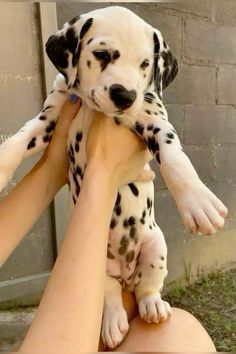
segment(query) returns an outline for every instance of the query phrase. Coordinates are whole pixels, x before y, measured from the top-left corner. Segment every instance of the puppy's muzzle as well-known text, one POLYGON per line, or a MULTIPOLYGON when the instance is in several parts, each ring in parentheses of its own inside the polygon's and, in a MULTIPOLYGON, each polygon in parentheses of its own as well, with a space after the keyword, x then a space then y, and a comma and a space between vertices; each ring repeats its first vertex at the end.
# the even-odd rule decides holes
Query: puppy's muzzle
POLYGON ((118 108, 122 110, 128 109, 133 104, 136 99, 137 95, 135 90, 131 90, 129 91, 123 86, 119 84, 114 84, 110 86, 109 91, 109 95, 112 101, 115 105, 118 108))

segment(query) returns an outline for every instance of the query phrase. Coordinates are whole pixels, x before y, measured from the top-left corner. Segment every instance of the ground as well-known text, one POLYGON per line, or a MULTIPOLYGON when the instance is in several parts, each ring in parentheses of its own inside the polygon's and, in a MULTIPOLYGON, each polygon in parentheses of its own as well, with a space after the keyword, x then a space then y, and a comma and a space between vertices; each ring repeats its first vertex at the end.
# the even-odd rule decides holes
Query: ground
POLYGON ((176 283, 170 284, 166 287, 164 298, 170 302, 172 306, 178 307, 186 310, 192 313, 195 317, 199 319, 211 337, 218 351, 225 352, 236 352, 236 269, 228 272, 218 272, 202 277, 192 284, 189 284, 184 286, 176 285, 176 283))

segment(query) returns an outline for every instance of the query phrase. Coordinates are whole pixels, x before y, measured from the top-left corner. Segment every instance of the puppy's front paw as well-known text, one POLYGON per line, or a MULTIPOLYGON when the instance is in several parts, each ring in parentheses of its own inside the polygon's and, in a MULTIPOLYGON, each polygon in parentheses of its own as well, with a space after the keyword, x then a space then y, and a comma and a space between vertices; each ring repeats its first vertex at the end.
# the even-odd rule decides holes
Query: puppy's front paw
POLYGON ((104 345, 107 346, 111 349, 116 347, 122 342, 126 335, 129 329, 128 319, 127 316, 126 312, 122 306, 119 306, 115 305, 117 306, 111 307, 105 306, 103 316, 102 325, 102 329, 101 333, 104 345))
POLYGON ((169 303, 161 299, 160 295, 152 295, 154 296, 149 296, 141 300, 139 304, 139 309, 140 317, 145 321, 149 323, 157 323, 166 321, 172 313, 171 307, 170 307, 169 303))
POLYGON ((190 188, 180 195, 177 201, 177 205, 179 210, 181 214, 186 228, 189 232, 194 233, 199 232, 207 235, 211 235, 224 226, 225 221, 228 211, 226 207, 200 180, 190 188))

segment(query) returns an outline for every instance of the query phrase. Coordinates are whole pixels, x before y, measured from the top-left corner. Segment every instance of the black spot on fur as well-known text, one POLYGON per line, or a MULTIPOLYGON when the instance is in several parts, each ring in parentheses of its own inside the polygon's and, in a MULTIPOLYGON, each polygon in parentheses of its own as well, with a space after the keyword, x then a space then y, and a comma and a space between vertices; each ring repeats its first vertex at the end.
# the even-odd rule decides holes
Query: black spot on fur
POLYGON ((152 225, 149 225, 149 229, 152 230, 152 225))
POLYGON ((161 164, 160 155, 158 151, 156 154, 156 158, 158 163, 161 164))
POLYGON ((72 175, 74 183, 75 183, 76 187, 76 188, 80 188, 80 186, 75 173, 72 174, 72 175))
POLYGON ((171 144, 172 142, 172 141, 168 139, 169 140, 166 140, 167 145, 168 144, 171 144))
POLYGON ((121 206, 119 205, 115 205, 114 210, 117 216, 120 216, 122 211, 121 208, 121 206))
POLYGON ((148 132, 149 131, 153 130, 153 124, 149 124, 147 127, 148 132))
POLYGON ((78 198, 80 191, 80 187, 77 187, 76 190, 76 194, 78 198))
POLYGON ((68 22, 70 24, 68 25, 72 25, 80 19, 80 16, 78 15, 73 18, 68 22))
POLYGON ((152 103, 155 98, 154 94, 150 93, 152 92, 148 92, 144 94, 144 101, 148 103, 152 103))
POLYGON ((123 236, 120 241, 120 246, 118 250, 118 252, 120 255, 124 255, 127 251, 128 246, 130 241, 129 240, 126 236, 123 236))
POLYGON ((158 107, 162 108, 162 105, 159 103, 157 103, 158 107))
POLYGON ((81 141, 83 136, 82 132, 77 132, 76 137, 76 141, 79 142, 81 141))
POLYGON ((135 219, 132 215, 128 220, 129 227, 130 226, 136 225, 135 224, 135 219))
POLYGON ((54 130, 56 126, 56 122, 54 121, 50 121, 49 125, 47 126, 45 131, 47 132, 45 133, 50 133, 54 130))
POLYGON ((174 134, 172 133, 167 133, 167 137, 170 139, 174 139, 174 134))
POLYGON ((141 278, 142 276, 141 270, 138 274, 138 277, 141 278))
POLYGON ((139 194, 139 193, 138 189, 134 183, 132 183, 128 184, 128 185, 131 190, 133 194, 133 195, 137 197, 139 194))
POLYGON ((110 223, 110 229, 114 229, 117 224, 118 221, 115 219, 113 217, 110 223))
POLYGON ((88 68, 92 67, 91 66, 91 61, 89 60, 88 59, 87 64, 88 68))
POLYGON ((137 231, 135 226, 132 226, 130 229, 130 238, 133 239, 135 238, 137 231))
POLYGON ((151 208, 151 200, 148 196, 147 201, 147 207, 148 209, 151 208))
POLYGON ((147 59, 143 60, 143 61, 140 66, 141 69, 144 70, 150 65, 149 61, 150 60, 147 59))
POLYGON ((108 248, 107 251, 107 258, 111 259, 115 259, 115 257, 108 248))
POLYGON ((145 112, 149 115, 151 115, 151 111, 149 110, 145 110, 145 112))
POLYGON ((45 135, 43 138, 43 140, 45 143, 49 142, 49 138, 50 136, 49 135, 45 135))
POLYGON ((121 201, 121 196, 119 192, 118 191, 116 200, 115 205, 119 205, 121 201))
POLYGON ((79 175, 81 178, 82 174, 82 170, 81 167, 77 165, 75 170, 77 175, 79 175))
POLYGON ((161 130, 160 128, 156 127, 153 129, 153 133, 156 134, 161 130))
POLYGON ((160 258, 163 262, 165 260, 164 256, 161 256, 160 258))
POLYGON ((80 34, 80 39, 83 39, 84 36, 87 32, 91 26, 93 22, 93 18, 89 18, 84 24, 82 27, 80 34))
POLYGON ((79 143, 77 141, 75 144, 75 150, 77 154, 79 151, 79 143))
POLYGON ((150 137, 149 137, 147 141, 148 148, 154 153, 156 153, 159 149, 159 145, 154 136, 150 137))
POLYGON ((120 56, 120 52, 117 50, 116 49, 113 53, 112 58, 113 60, 117 60, 120 56))
POLYGON ((43 121, 47 119, 46 115, 42 115, 38 118, 43 121))
POLYGON ((125 219, 123 223, 124 228, 127 228, 129 226, 128 219, 125 219))
POLYGON ((73 201, 75 205, 76 203, 76 199, 73 195, 73 201))
POLYGON ((141 135, 143 135, 144 128, 143 124, 137 121, 135 124, 135 130, 141 135))
POLYGON ((145 223, 145 219, 143 218, 141 218, 140 221, 144 226, 145 223))
POLYGON ((152 264, 150 264, 151 269, 152 268, 154 268, 156 267, 152 264))
POLYGON ((132 250, 127 253, 125 258, 127 263, 131 263, 133 260, 135 256, 135 252, 136 251, 132 250))
POLYGON ((27 150, 28 150, 36 146, 36 137, 33 137, 30 141, 27 146, 27 150))

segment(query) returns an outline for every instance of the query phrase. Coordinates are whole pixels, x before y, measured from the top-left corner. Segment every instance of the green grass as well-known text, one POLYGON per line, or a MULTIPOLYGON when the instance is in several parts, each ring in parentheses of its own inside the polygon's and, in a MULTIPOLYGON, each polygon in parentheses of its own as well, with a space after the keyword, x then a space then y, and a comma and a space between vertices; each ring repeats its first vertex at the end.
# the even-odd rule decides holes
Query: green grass
POLYGON ((187 310, 199 319, 210 335, 218 351, 227 352, 229 351, 236 352, 236 270, 233 271, 213 273, 203 277, 192 284, 181 286, 174 283, 167 285, 164 296, 165 300, 169 301, 171 305, 187 310))

